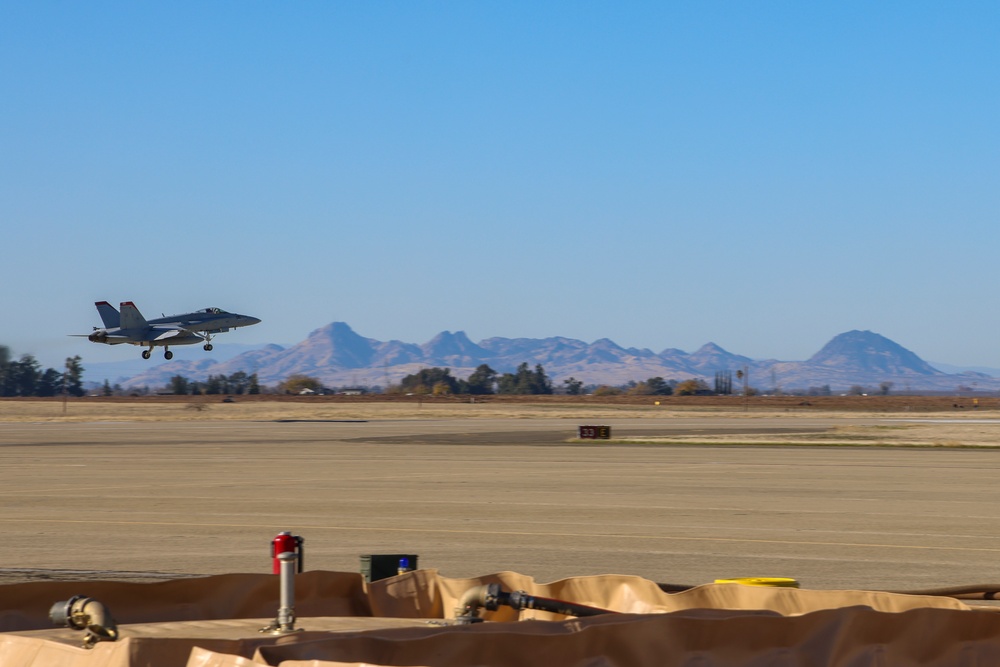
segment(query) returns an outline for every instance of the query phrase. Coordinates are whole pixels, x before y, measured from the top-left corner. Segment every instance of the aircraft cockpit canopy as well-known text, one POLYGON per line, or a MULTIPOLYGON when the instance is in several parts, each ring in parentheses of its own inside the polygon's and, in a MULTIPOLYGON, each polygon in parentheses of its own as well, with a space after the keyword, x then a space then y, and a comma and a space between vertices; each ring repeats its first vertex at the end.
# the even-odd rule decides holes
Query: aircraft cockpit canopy
POLYGON ((228 314, 228 312, 220 308, 214 307, 210 307, 205 309, 201 312, 208 314, 228 314))

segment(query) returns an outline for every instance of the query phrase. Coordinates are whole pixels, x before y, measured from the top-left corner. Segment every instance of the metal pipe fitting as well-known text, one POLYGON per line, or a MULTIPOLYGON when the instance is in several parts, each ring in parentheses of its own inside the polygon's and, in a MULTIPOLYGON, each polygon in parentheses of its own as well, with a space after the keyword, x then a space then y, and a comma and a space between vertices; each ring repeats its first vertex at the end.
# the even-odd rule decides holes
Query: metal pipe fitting
POLYGON ((534 609, 562 615, 581 617, 617 613, 613 611, 561 600, 530 595, 524 591, 504 592, 499 584, 488 584, 468 589, 459 600, 455 610, 455 621, 461 624, 470 624, 484 621, 479 615, 479 609, 494 611, 502 605, 519 611, 523 609, 534 609))
POLYGON ((117 625, 109 609, 99 601, 83 595, 76 595, 68 600, 56 603, 50 608, 49 617, 54 624, 80 630, 86 630, 86 634, 83 644, 83 648, 92 648, 95 643, 102 641, 116 641, 119 637, 117 625))
POLYGON ((454 610, 456 622, 467 624, 482 622, 482 618, 478 616, 479 608, 485 608, 491 611, 496 610, 500 604, 499 596, 503 593, 500 584, 490 584, 473 587, 467 590, 459 600, 454 610))
POLYGON ((261 633, 286 634, 302 631, 295 627, 295 615, 294 606, 295 602, 294 587, 294 581, 296 570, 297 553, 289 551, 281 553, 276 556, 280 563, 279 584, 280 588, 279 595, 279 608, 277 617, 272 624, 261 629, 261 633))

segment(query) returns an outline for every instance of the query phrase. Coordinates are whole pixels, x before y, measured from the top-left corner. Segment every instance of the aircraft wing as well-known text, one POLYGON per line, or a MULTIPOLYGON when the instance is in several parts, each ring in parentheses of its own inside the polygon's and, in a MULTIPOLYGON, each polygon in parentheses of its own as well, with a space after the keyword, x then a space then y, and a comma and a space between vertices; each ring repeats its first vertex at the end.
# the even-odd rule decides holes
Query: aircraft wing
POLYGON ((190 335, 190 332, 182 329, 170 329, 157 334, 152 340, 157 341, 164 340, 175 337, 180 336, 185 336, 190 335))

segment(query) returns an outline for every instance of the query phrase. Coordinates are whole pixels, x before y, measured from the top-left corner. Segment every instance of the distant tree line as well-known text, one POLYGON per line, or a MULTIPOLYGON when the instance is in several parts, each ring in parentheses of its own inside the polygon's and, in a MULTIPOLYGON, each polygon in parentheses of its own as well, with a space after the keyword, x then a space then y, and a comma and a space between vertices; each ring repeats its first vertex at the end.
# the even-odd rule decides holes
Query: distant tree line
MULTIPOLYGON (((554 394, 611 396, 618 395, 643 396, 729 395, 733 393, 732 372, 717 371, 713 389, 703 379, 667 380, 659 376, 618 385, 590 384, 569 376, 556 387, 540 363, 532 367, 525 361, 514 372, 499 373, 487 364, 481 364, 465 379, 452 376, 449 368, 426 368, 405 377, 398 384, 387 387, 343 388, 364 393, 400 393, 426 395, 537 395, 554 394)), ((32 355, 26 354, 15 360, 9 347, 0 344, 0 397, 50 397, 60 395, 82 396, 86 393, 82 381, 84 369, 79 355, 67 358, 63 371, 43 367, 32 355)), ((230 375, 210 375, 203 381, 194 381, 180 375, 172 376, 165 390, 170 393, 184 395, 231 395, 273 393, 291 394, 312 393, 336 393, 335 389, 326 388, 319 379, 303 374, 293 374, 273 388, 261 387, 257 374, 238 371, 230 375)), ((889 395, 894 387, 892 381, 883 381, 875 388, 853 385, 843 393, 847 395, 889 395)), ((811 396, 829 396, 833 394, 829 384, 782 392, 778 387, 763 393, 811 396)), ((106 379, 100 392, 107 396, 124 393, 120 385, 111 386, 106 379)), ((127 391, 133 394, 149 394, 150 388, 132 388, 127 391)), ((762 392, 754 387, 747 387, 749 395, 758 395, 762 392)), ((960 386, 958 392, 972 392, 976 388, 960 386)))
MULTIPOLYGON (((391 393, 438 395, 451 395, 516 394, 529 395, 550 394, 612 396, 620 395, 639 396, 660 396, 729 395, 733 393, 732 378, 730 372, 721 372, 716 375, 714 389, 704 379, 692 378, 683 380, 667 379, 657 376, 641 381, 631 381, 620 385, 598 384, 587 384, 573 377, 565 378, 558 387, 554 385, 541 364, 537 364, 533 369, 526 363, 521 363, 514 372, 500 374, 485 364, 481 365, 466 379, 453 377, 449 368, 426 368, 403 378, 398 385, 391 386, 387 391, 391 393)), ((750 388, 752 395, 757 393, 756 389, 750 388)))
POLYGON ((192 381, 182 376, 178 375, 172 377, 168 386, 170 392, 177 395, 215 395, 224 394, 228 395, 259 394, 261 390, 256 373, 248 374, 242 371, 238 371, 228 376, 223 374, 217 375, 209 375, 205 381, 192 381))
POLYGON ((541 395, 554 393, 552 383, 541 364, 537 364, 533 369, 526 362, 519 365, 513 373, 499 373, 486 364, 479 365, 467 379, 454 378, 449 368, 426 368, 403 378, 398 385, 388 388, 389 393, 403 393, 441 395, 451 395, 455 394, 476 395, 506 394, 511 395, 541 395))
POLYGON ((687 380, 680 382, 676 380, 666 380, 659 375, 640 382, 629 382, 621 386, 601 385, 591 388, 585 387, 584 390, 590 389, 589 393, 599 396, 625 395, 638 396, 653 396, 690 395, 702 393, 708 388, 701 380, 687 380))
POLYGON ((64 371, 48 368, 43 370, 39 362, 30 354, 23 355, 17 360, 13 360, 10 349, 6 346, 0 345, 0 397, 48 397, 60 395, 64 392, 73 396, 81 396, 85 393, 82 384, 83 367, 79 356, 67 358, 64 371))
POLYGON ((574 377, 566 378, 557 389, 540 363, 532 369, 528 363, 521 363, 513 373, 499 373, 486 364, 481 365, 466 379, 453 377, 449 368, 426 368, 403 378, 398 385, 391 386, 387 392, 428 395, 451 395, 455 394, 474 395, 539 395, 559 393, 570 395, 594 394, 599 396, 632 395, 664 396, 673 395, 701 395, 714 393, 703 380, 695 379, 681 381, 652 377, 640 382, 630 382, 620 386, 602 385, 588 385, 574 377))

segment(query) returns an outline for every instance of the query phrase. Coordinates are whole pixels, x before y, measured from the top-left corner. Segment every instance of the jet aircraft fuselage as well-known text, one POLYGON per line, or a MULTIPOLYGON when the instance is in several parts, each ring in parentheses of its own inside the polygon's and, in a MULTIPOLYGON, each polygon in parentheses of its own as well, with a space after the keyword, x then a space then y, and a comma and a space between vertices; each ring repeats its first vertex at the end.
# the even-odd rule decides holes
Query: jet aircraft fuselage
POLYGON ((170 359, 173 355, 168 346, 204 343, 203 347, 207 352, 213 349, 211 339, 213 335, 260 322, 258 318, 228 312, 219 308, 206 308, 195 312, 146 320, 132 302, 121 302, 119 311, 106 301, 94 303, 104 323, 104 328, 95 327, 93 332, 87 335, 89 341, 111 345, 128 344, 148 347, 141 353, 144 359, 150 358, 153 347, 164 347, 164 358, 170 359))

